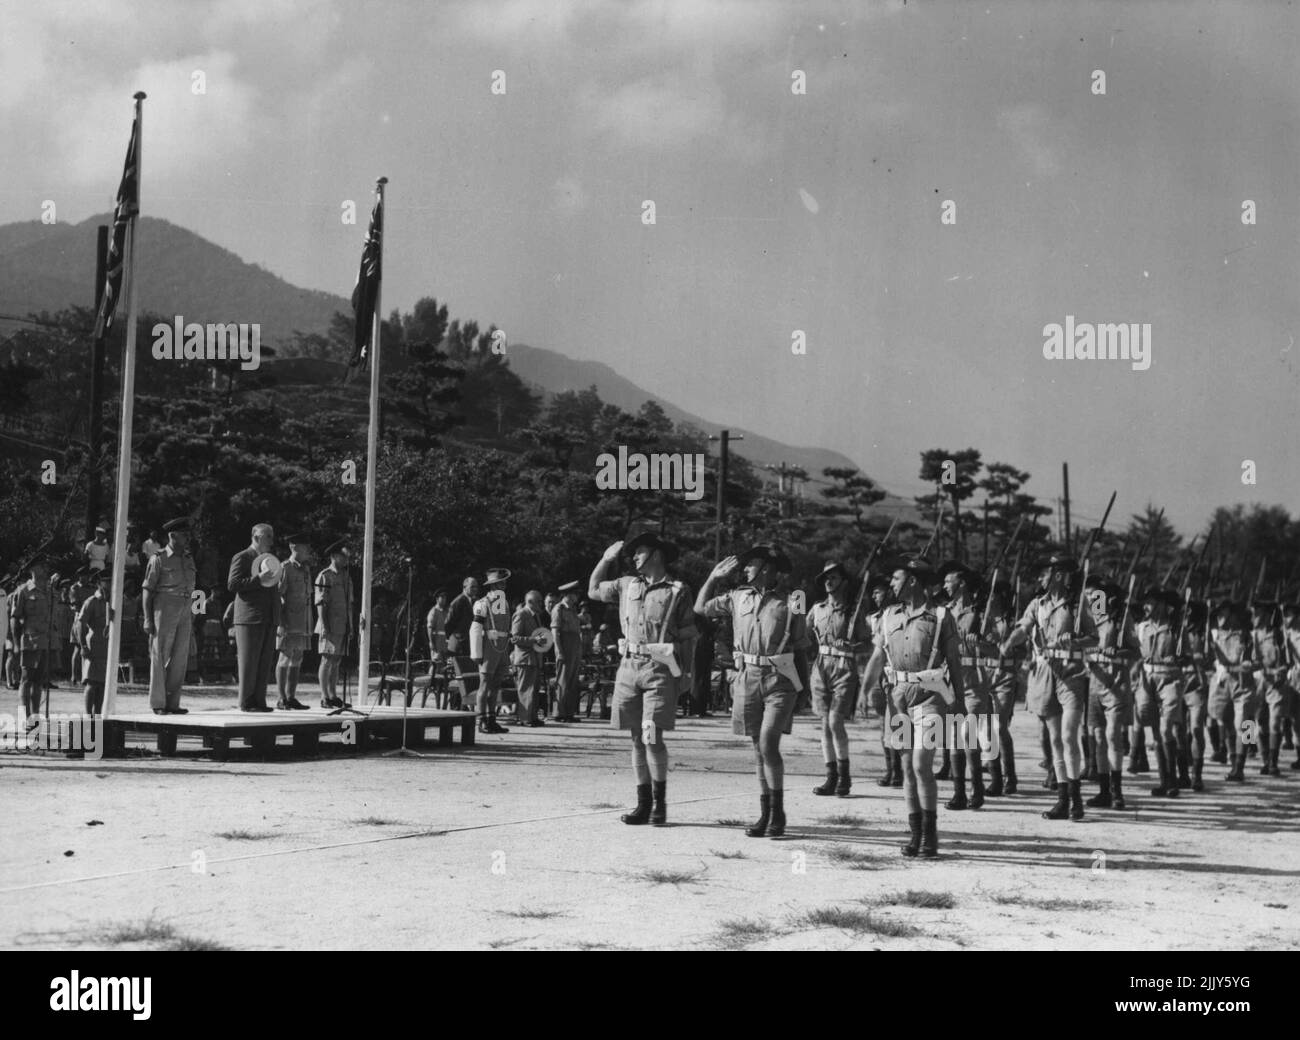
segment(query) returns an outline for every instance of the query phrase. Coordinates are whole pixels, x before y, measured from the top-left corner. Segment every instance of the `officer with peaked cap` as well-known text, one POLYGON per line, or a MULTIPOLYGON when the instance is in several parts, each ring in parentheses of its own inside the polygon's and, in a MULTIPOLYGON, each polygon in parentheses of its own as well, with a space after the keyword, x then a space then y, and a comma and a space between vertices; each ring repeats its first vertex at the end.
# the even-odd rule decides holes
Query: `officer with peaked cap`
POLYGON ((1083 767, 1079 735, 1086 711, 1088 679, 1082 651, 1096 645, 1096 628, 1084 600, 1082 613, 1072 594, 1072 580, 1079 568, 1074 557, 1059 553, 1048 556, 1040 563, 1040 594, 1032 600, 1000 650, 1007 655, 1024 642, 1032 642, 1035 658, 1029 675, 1028 705, 1044 721, 1049 734, 1057 783, 1057 804, 1043 818, 1081 820, 1084 816, 1081 783, 1083 767))
POLYGON ((354 630, 354 590, 349 568, 349 552, 345 539, 340 539, 323 550, 328 563, 318 574, 315 581, 316 633, 318 637, 318 652, 321 658, 318 675, 322 695, 321 706, 329 708, 345 707, 342 697, 338 696, 338 676, 349 640, 354 630))
POLYGON ((780 575, 789 573, 792 564, 784 552, 770 544, 757 544, 739 556, 731 556, 716 564, 696 598, 695 611, 711 619, 727 618, 731 622, 737 670, 733 682, 732 732, 752 738, 760 792, 760 818, 745 832, 750 837, 783 836, 786 825, 784 806, 784 764, 779 747, 782 734, 791 732, 793 714, 806 671, 800 660, 808 645, 807 618, 800 600, 775 591, 780 575), (743 569, 745 581, 733 590, 718 596, 710 595, 717 582, 738 569, 743 569))
POLYGON ((478 662, 480 679, 478 692, 479 732, 492 734, 503 734, 509 731, 497 722, 495 715, 500 686, 509 668, 511 615, 505 588, 511 572, 502 566, 488 569, 484 582, 485 593, 473 606, 473 621, 470 632, 471 656, 478 662))
POLYGON ((155 714, 184 714, 188 711, 180 707, 180 699, 188 661, 193 630, 192 619, 192 600, 196 576, 195 563, 189 554, 190 520, 179 517, 164 524, 167 545, 150 559, 142 585, 142 607, 145 631, 150 639, 150 705, 155 714))
POLYGON ((587 596, 593 601, 618 605, 623 637, 618 643, 621 660, 616 677, 611 714, 611 726, 631 732, 633 768, 637 787, 637 807, 620 818, 627 825, 665 825, 668 758, 663 733, 674 728, 684 646, 697 634, 689 589, 683 582, 669 577, 668 567, 679 556, 676 546, 650 531, 626 541, 613 542, 605 551, 590 575, 587 596), (630 558, 635 574, 606 580, 606 576, 623 554, 630 558))
POLYGON ((557 590, 561 596, 551 613, 550 626, 553 634, 557 669, 557 693, 556 722, 577 722, 580 697, 578 675, 582 660, 582 625, 577 610, 581 593, 578 581, 574 580, 560 585, 557 590))

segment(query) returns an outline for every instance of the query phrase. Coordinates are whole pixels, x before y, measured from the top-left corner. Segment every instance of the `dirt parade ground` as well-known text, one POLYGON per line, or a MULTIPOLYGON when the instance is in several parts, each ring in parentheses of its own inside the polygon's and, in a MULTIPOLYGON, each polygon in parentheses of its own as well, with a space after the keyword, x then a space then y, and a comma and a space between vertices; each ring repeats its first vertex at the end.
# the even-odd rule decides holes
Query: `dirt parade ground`
MULTIPOLYGON (((1130 811, 1090 810, 1082 823, 1044 821, 1038 814, 1052 802, 1037 761, 1037 721, 1021 709, 1014 722, 1022 791, 973 811, 939 811, 940 858, 908 862, 897 851, 907 829, 902 791, 876 786, 883 769, 877 721, 852 725, 854 786, 848 799, 811 794, 823 771, 813 718, 800 716, 785 743, 789 832, 781 840, 747 838, 742 830, 758 810, 750 749, 723 718, 681 720, 670 740, 669 826, 625 827, 618 818, 635 800, 624 735, 595 720, 480 737, 474 747, 429 747, 421 759, 346 750, 331 737, 309 758, 282 747, 269 758, 238 746, 220 763, 189 739, 171 759, 134 740, 126 758, 76 761, 59 754, 0 755, 6 811, 0 857, 0 943, 8 949, 739 949, 1294 949, 1300 946, 1300 866, 1295 855, 1300 803, 1300 771, 1262 778, 1252 758, 1246 785, 1224 785, 1225 766, 1207 765, 1207 791, 1170 801, 1148 795, 1154 777, 1125 777, 1130 811)), ((186 694, 191 712, 229 706, 230 692, 210 689, 186 694)), ((145 710, 138 688, 125 691, 119 711, 145 710)), ((55 690, 52 711, 74 711, 74 694, 55 690)), ((16 714, 16 695, 6 690, 0 711, 16 714)))

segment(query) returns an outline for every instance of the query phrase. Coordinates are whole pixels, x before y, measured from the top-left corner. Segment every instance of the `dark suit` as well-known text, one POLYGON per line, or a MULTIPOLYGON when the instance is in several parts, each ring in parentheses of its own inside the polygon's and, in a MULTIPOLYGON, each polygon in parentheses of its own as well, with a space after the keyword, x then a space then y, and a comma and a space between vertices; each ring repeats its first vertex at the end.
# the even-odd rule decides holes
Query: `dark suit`
POLYGON ((235 596, 232 604, 239 677, 239 707, 243 709, 266 706, 266 689, 275 659, 276 630, 279 622, 280 605, 277 585, 265 586, 253 573, 253 562, 260 553, 251 546, 232 557, 228 578, 228 588, 235 596))

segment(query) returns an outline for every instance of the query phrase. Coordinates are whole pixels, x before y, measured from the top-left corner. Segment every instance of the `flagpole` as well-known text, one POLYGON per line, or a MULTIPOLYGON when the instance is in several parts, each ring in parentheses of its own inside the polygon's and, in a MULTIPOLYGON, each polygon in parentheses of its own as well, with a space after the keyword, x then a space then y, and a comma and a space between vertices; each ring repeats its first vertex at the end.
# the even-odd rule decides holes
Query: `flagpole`
POLYGON ((381 331, 382 255, 387 219, 384 195, 388 178, 380 176, 376 183, 377 202, 383 221, 376 245, 379 277, 376 285, 369 361, 371 379, 370 388, 367 467, 366 478, 362 589, 359 634, 358 697, 363 705, 367 700, 371 638, 371 615, 373 571, 373 547, 376 505, 380 370, 381 357, 380 346, 381 331))
POLYGON ((117 492, 113 536, 113 555, 103 718, 111 717, 115 712, 122 629, 122 605, 132 459, 132 432, 136 351, 137 287, 134 275, 134 258, 140 209, 143 139, 142 104, 147 95, 141 90, 135 94, 135 211, 131 216, 126 230, 125 271, 128 307, 126 340, 122 363, 121 394, 117 492))

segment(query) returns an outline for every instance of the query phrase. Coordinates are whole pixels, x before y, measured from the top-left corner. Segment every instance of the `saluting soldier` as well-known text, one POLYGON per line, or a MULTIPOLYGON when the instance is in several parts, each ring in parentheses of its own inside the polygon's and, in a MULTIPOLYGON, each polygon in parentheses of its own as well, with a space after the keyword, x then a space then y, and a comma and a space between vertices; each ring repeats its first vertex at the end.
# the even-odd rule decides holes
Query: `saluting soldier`
POLYGON ((949 810, 980 809, 985 801, 981 751, 978 740, 978 720, 993 715, 984 662, 989 656, 983 633, 983 615, 975 597, 980 581, 979 575, 958 560, 949 560, 938 568, 948 597, 947 608, 953 619, 959 644, 966 713, 954 731, 953 767, 954 797, 945 804, 949 810), (965 785, 968 762, 970 767, 972 793, 968 802, 965 785))
POLYGON ((187 709, 180 708, 180 699, 188 662, 192 629, 192 603, 196 574, 194 562, 187 551, 190 532, 189 518, 178 518, 163 524, 168 544, 150 559, 142 587, 144 629, 150 640, 150 705, 155 714, 187 714, 187 709))
POLYGON ((1007 654, 1023 643, 1032 641, 1035 657, 1028 679, 1028 707, 1043 720, 1048 732, 1057 782, 1058 803, 1042 816, 1047 819, 1083 819, 1084 809, 1081 791, 1082 761, 1079 733, 1087 706, 1088 679, 1082 651, 1096 645, 1096 629, 1085 602, 1076 624, 1077 606, 1071 593, 1071 580, 1079 569, 1074 557, 1055 553, 1042 562, 1039 578, 1041 593, 1030 602, 1025 612, 1000 650, 1007 654))
POLYGON ((617 604, 624 637, 617 642, 621 661, 617 672, 611 712, 611 727, 631 731, 633 768, 637 791, 637 807, 620 818, 626 825, 666 824, 666 787, 668 756, 663 734, 675 726, 683 644, 697 634, 689 589, 683 582, 669 577, 668 568, 678 557, 678 547, 651 532, 643 532, 626 543, 617 541, 607 548, 589 578, 588 598, 595 602, 617 604), (635 574, 607 580, 605 576, 623 553, 630 557, 635 574))
POLYGON ((932 858, 938 855, 937 822, 937 783, 932 771, 936 744, 947 743, 941 732, 947 713, 964 713, 965 693, 956 625, 947 609, 932 602, 928 589, 936 577, 923 558, 911 557, 895 565, 890 585, 897 602, 885 610, 875 650, 867 666, 865 681, 868 687, 884 673, 892 683, 891 698, 893 713, 902 717, 903 725, 894 725, 892 739, 903 744, 904 795, 908 811, 911 838, 901 849, 903 856, 932 858))
POLYGON ((1174 622, 1174 612, 1180 604, 1177 593, 1155 586, 1144 593, 1142 603, 1147 616, 1137 627, 1137 638, 1142 659, 1140 683, 1136 695, 1139 725, 1156 728, 1153 736, 1161 783, 1150 792, 1157 797, 1178 797, 1179 787, 1176 773, 1180 740, 1183 731, 1185 715, 1181 650, 1178 630, 1174 622))
POLYGON ((1088 724, 1093 734, 1099 792, 1085 803, 1088 807, 1126 809, 1122 788, 1125 725, 1133 710, 1129 673, 1132 662, 1140 655, 1132 618, 1125 618, 1123 591, 1116 585, 1091 574, 1088 579, 1088 603, 1097 631, 1098 647, 1086 653, 1089 676, 1088 724))
POLYGON ((321 706, 328 708, 341 708, 346 706, 338 693, 337 683, 341 665, 354 629, 354 589, 348 567, 350 555, 345 539, 341 539, 324 549, 329 564, 318 573, 315 583, 315 605, 317 613, 315 631, 318 637, 318 652, 321 659, 318 674, 322 697, 321 706))
POLYGON ((308 710, 308 706, 297 700, 296 693, 303 656, 315 627, 313 612, 314 600, 313 583, 310 571, 311 555, 310 540, 306 534, 296 533, 285 538, 290 547, 290 557, 283 562, 279 582, 280 612, 277 645, 280 654, 277 666, 278 709, 308 710))
POLYGON ((489 568, 484 582, 485 594, 473 604, 470 632, 470 654, 478 666, 480 679, 478 692, 479 732, 501 735, 509 731, 496 721, 496 708, 500 686, 508 668, 510 652, 510 634, 511 616, 505 588, 511 572, 505 568, 489 568))
POLYGON ((1282 742, 1283 719, 1290 716, 1292 694, 1287 682, 1288 659, 1286 641, 1278 625, 1278 606, 1274 601, 1256 600, 1251 604, 1253 653, 1256 683, 1262 695, 1256 717, 1262 762, 1260 775, 1279 775, 1278 761, 1282 742))
POLYGON ((813 789, 813 794, 847 796, 851 790, 849 743, 846 722, 853 716, 859 692, 858 654, 869 651, 871 636, 866 619, 849 601, 849 577, 841 563, 827 562, 819 577, 827 595, 808 612, 807 625, 810 641, 818 649, 809 673, 813 707, 820 720, 821 747, 826 768, 826 783, 813 789))
POLYGON ((583 639, 582 620, 577 611, 579 600, 579 582, 575 580, 558 586, 560 598, 551 614, 550 624, 553 636, 557 670, 557 693, 556 722, 577 722, 580 698, 578 678, 583 656, 583 639))
POLYGON ((47 566, 43 558, 37 557, 29 563, 30 580, 16 591, 10 617, 10 625, 14 643, 19 652, 21 666, 20 697, 25 716, 39 714, 42 695, 46 687, 52 653, 56 647, 54 627, 55 593, 49 582, 47 566))
POLYGON ((731 619, 736 674, 733 680, 733 733, 752 737, 760 792, 760 819, 745 831, 750 837, 783 836, 786 825, 783 796, 783 761, 780 751, 781 734, 792 732, 792 720, 798 694, 805 687, 806 662, 802 657, 808 645, 805 612, 773 589, 781 575, 792 569, 787 555, 771 544, 757 544, 741 555, 726 558, 714 567, 695 601, 695 611, 711 619, 731 619), (711 593, 718 581, 743 566, 745 582, 730 592, 712 598, 711 593))

